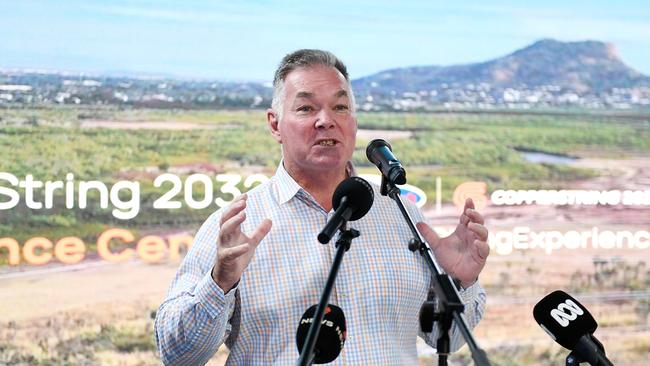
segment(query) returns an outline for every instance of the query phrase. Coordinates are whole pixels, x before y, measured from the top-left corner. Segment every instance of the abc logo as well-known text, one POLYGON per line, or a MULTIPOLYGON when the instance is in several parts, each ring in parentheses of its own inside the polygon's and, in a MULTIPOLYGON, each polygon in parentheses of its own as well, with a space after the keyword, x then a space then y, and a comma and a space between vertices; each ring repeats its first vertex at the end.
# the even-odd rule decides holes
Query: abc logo
POLYGON ((575 320, 579 315, 583 315, 584 311, 573 301, 571 299, 567 299, 564 303, 560 303, 557 308, 552 310, 550 314, 557 323, 563 327, 567 327, 571 321, 575 320))

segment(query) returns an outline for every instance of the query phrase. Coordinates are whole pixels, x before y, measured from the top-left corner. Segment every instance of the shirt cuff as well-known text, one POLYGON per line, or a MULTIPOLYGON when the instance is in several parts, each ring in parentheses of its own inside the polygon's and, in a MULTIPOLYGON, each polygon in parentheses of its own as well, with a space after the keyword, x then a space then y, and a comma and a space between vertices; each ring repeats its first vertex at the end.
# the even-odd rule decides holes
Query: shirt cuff
POLYGON ((224 292, 213 279, 209 271, 198 284, 196 288, 197 290, 196 295, 200 304, 202 304, 209 316, 214 319, 223 314, 223 311, 231 309, 235 303, 235 295, 238 288, 238 284, 234 287, 225 295, 224 292))
POLYGON ((459 291, 459 294, 463 303, 463 304, 467 304, 473 301, 478 295, 480 291, 480 287, 479 282, 477 279, 472 285, 467 288, 463 289, 462 287, 459 291))

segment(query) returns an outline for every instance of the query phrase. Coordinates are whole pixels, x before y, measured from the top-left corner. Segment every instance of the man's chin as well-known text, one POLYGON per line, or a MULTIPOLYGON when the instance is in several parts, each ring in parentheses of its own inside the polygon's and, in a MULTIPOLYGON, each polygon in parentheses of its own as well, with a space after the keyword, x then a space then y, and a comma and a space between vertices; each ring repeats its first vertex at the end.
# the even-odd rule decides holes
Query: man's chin
POLYGON ((315 170, 330 171, 340 169, 345 169, 348 160, 337 157, 336 158, 332 157, 319 157, 312 160, 310 165, 314 171, 315 170))

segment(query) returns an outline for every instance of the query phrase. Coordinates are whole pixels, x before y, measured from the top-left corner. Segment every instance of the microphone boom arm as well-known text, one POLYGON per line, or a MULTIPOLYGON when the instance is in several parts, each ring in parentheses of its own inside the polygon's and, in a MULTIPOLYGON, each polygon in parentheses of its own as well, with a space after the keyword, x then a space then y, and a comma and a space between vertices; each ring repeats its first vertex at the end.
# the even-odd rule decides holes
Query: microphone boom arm
POLYGON ((418 251, 428 265, 432 273, 433 284, 439 310, 438 314, 439 338, 437 344, 437 351, 440 355, 442 361, 446 364, 446 358, 450 348, 449 333, 453 319, 470 349, 475 364, 481 366, 489 366, 490 363, 486 353, 480 347, 472 335, 463 313, 464 307, 454 283, 450 276, 445 273, 437 262, 430 247, 418 231, 400 196, 400 189, 382 174, 382 180, 380 190, 381 194, 392 198, 397 204, 403 216, 413 235, 409 245, 411 251, 418 251))

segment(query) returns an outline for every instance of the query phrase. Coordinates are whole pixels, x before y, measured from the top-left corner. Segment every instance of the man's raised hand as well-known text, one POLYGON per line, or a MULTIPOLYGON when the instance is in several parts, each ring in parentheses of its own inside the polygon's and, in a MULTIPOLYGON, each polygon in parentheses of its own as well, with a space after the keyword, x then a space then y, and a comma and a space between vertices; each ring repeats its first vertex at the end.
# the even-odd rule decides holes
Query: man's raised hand
POLYGON ((241 231, 241 224, 245 221, 246 217, 245 211, 247 195, 243 194, 233 201, 230 206, 225 209, 220 220, 220 228, 217 240, 217 252, 214 266, 212 270, 212 278, 222 290, 226 293, 236 285, 242 274, 249 264, 260 241, 267 235, 271 228, 272 224, 271 220, 265 218, 250 236, 241 231))
POLYGON ((417 228, 431 247, 438 262, 449 275, 460 280, 462 285, 465 289, 476 281, 486 262, 490 249, 487 243, 488 237, 488 231, 484 225, 484 218, 474 207, 473 201, 468 198, 466 202, 455 231, 449 236, 445 238, 440 238, 433 229, 423 222, 417 223, 417 228))

